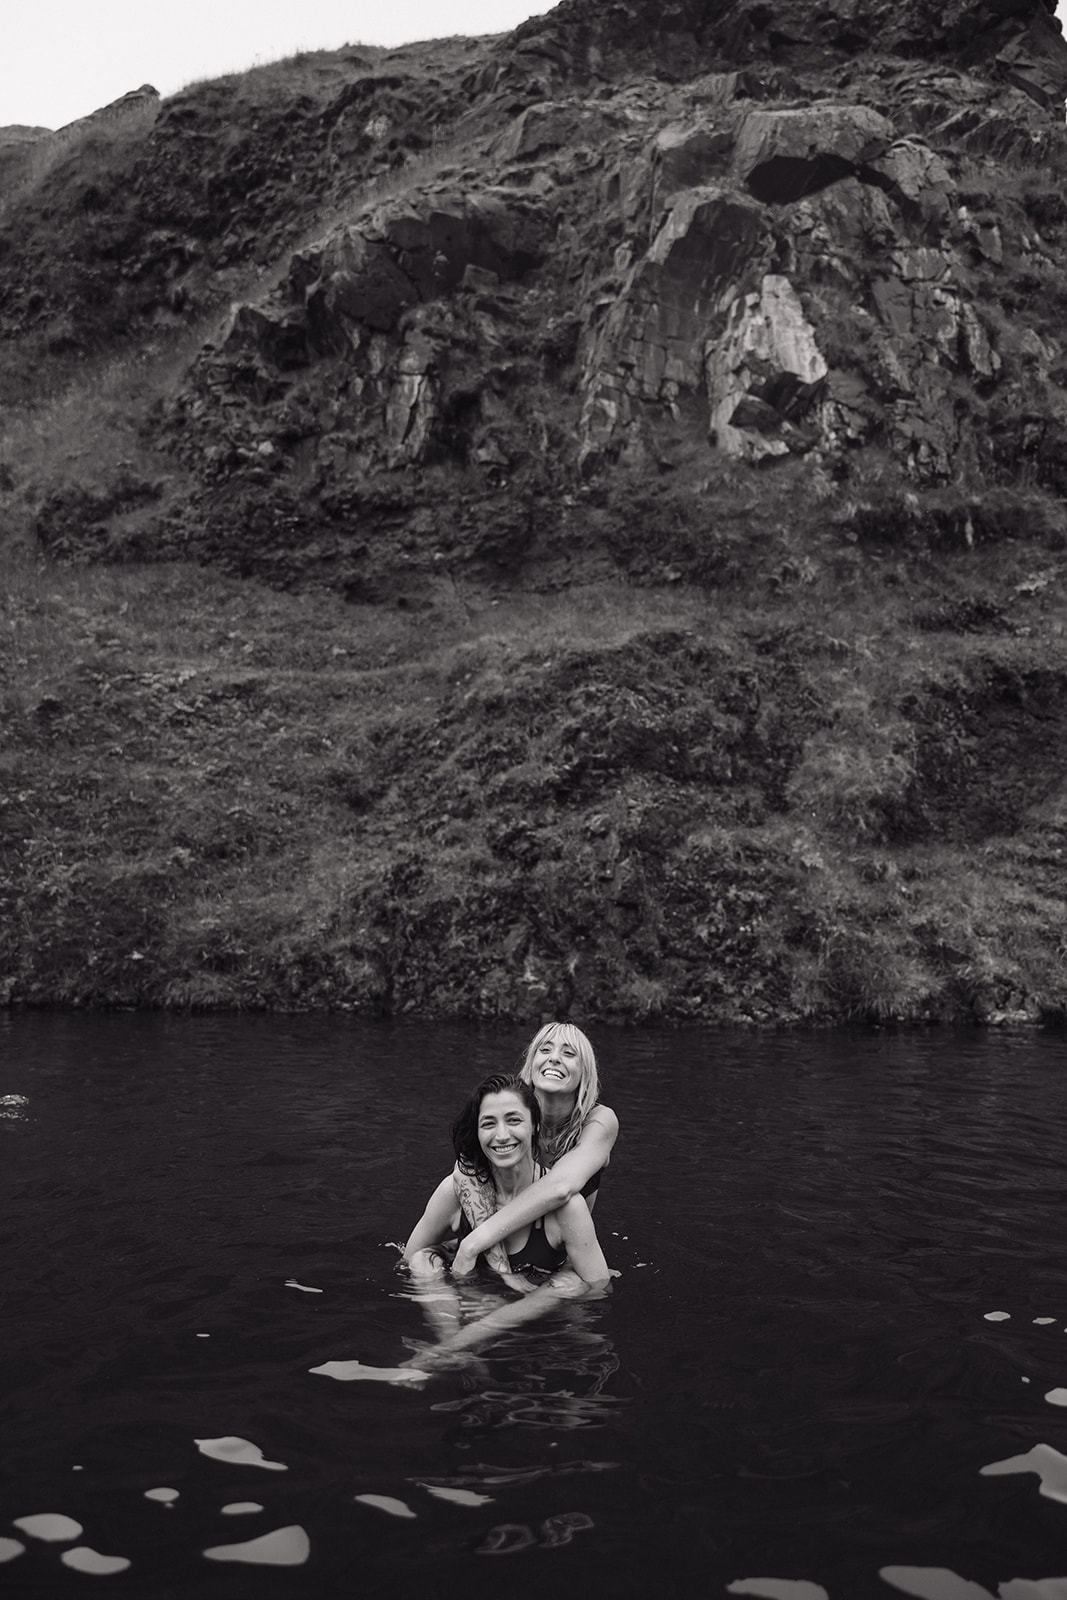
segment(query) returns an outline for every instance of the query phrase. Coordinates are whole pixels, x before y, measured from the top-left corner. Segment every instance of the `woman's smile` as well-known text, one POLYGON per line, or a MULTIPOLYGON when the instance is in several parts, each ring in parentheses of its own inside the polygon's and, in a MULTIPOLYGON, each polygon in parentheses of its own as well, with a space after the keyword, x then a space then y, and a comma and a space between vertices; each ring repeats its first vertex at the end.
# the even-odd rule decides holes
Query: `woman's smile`
POLYGON ((517 1094, 509 1089, 486 1095, 482 1101, 478 1118, 478 1137, 481 1148, 490 1164, 501 1167, 515 1167, 532 1154, 533 1128, 530 1112, 517 1094))
POLYGON ((577 1051, 568 1043, 550 1037, 538 1048, 534 1064, 535 1079, 539 1086, 553 1092, 575 1090, 581 1078, 581 1069, 577 1051))

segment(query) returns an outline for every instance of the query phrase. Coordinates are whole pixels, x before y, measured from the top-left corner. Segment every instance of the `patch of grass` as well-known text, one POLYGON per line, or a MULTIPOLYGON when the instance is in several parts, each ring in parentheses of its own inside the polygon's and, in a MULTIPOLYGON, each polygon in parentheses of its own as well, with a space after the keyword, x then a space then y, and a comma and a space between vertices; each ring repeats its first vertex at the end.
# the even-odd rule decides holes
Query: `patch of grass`
POLYGON ((157 102, 144 100, 110 118, 80 119, 64 128, 27 144, 0 197, 0 221, 4 220, 16 205, 33 195, 59 166, 69 163, 78 167, 80 174, 89 185, 103 173, 110 178, 115 168, 125 165, 146 141, 157 119, 159 107, 157 102))
POLYGON ((799 608, 765 592, 750 600, 680 588, 647 593, 619 583, 492 605, 474 596, 419 616, 349 605, 329 594, 283 594, 191 567, 60 568, 9 564, 0 613, 5 746, 0 751, 0 993, 11 1002, 236 1007, 346 1006, 359 1010, 515 1018, 559 1006, 618 1020, 925 1020, 946 1016, 1057 1016, 1066 1003, 1059 851, 1067 846, 1062 785, 1009 837, 966 845, 907 843, 899 812, 929 778, 915 756, 931 677, 953 704, 1023 679, 1031 645, 1025 636, 952 635, 940 652, 926 633, 899 640, 912 595, 845 605, 822 578, 805 587, 799 608))
POLYGON ((892 704, 879 706, 869 688, 850 677, 844 681, 825 711, 830 725, 820 729, 806 741, 800 762, 793 770, 786 789, 791 808, 818 828, 851 843, 879 843, 908 836, 916 824, 913 794, 916 777, 915 730, 892 704))

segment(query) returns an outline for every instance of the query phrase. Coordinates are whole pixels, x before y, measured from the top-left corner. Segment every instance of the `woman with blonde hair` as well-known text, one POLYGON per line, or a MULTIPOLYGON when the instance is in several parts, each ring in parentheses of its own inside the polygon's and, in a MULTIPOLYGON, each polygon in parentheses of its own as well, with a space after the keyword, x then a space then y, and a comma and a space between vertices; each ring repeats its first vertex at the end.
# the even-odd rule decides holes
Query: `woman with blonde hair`
POLYGON ((513 1278, 503 1241, 582 1194, 592 1211, 604 1168, 608 1165, 618 1132, 616 1113, 599 1102, 599 1077, 594 1049, 585 1034, 571 1022, 549 1022, 540 1029, 527 1047, 520 1077, 533 1088, 541 1111, 539 1136, 540 1160, 547 1171, 505 1204, 499 1204, 496 1189, 458 1162, 453 1174, 454 1192, 471 1231, 460 1239, 452 1270, 455 1276, 472 1272, 479 1256, 517 1288, 524 1286, 513 1278))
MULTIPOLYGON (((386 1369, 394 1376, 407 1368, 423 1374, 466 1355, 477 1346, 516 1329, 566 1301, 603 1295, 609 1291, 611 1275, 598 1241, 586 1199, 576 1193, 546 1212, 542 1206, 530 1223, 509 1226, 505 1249, 506 1280, 523 1294, 519 1300, 500 1303, 463 1325, 469 1303, 444 1282, 448 1264, 440 1248, 448 1238, 463 1239, 469 1225, 449 1175, 435 1189, 402 1252, 417 1287, 415 1298, 420 1300, 440 1340, 399 1369, 386 1369)), ((458 1168, 472 1180, 489 1188, 501 1217, 543 1178, 540 1144, 542 1120, 538 1093, 524 1077, 496 1075, 483 1080, 471 1094, 451 1130, 458 1168)), ((562 1067, 554 1067, 556 1078, 564 1075, 562 1067)))

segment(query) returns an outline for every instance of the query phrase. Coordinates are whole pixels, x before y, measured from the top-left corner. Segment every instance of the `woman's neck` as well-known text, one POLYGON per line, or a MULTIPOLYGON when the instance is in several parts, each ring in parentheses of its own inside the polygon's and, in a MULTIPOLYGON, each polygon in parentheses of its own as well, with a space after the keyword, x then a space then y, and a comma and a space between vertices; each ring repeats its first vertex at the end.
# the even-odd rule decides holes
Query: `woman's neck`
POLYGON ((535 1165, 531 1155, 524 1158, 522 1162, 516 1167, 501 1169, 493 1167, 492 1172, 492 1180, 499 1199, 504 1203, 514 1198, 533 1182, 535 1174, 535 1165))
POLYGON ((538 1088, 536 1092, 541 1110, 541 1133, 549 1139, 561 1129, 571 1116, 575 1105, 576 1097, 573 1091, 562 1094, 549 1094, 538 1088))

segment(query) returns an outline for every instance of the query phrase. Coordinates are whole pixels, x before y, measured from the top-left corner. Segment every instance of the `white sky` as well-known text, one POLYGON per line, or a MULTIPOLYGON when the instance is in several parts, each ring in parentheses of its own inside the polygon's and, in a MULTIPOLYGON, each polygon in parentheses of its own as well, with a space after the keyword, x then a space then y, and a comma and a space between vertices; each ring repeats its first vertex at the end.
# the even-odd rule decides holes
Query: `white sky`
POLYGON ((162 0, 9 0, 0 55, 0 127, 16 124, 56 128, 85 115, 147 82, 165 97, 194 80, 241 70, 307 49, 335 48, 347 43, 390 45, 452 35, 478 36, 509 31, 526 18, 552 9, 553 0, 373 0, 194 0, 170 4, 162 0))
POLYGON ((193 80, 241 70, 306 49, 335 48, 345 43, 394 44, 458 34, 475 36, 508 31, 527 17, 551 10, 554 0, 369 0, 228 0, 181 0, 173 6, 162 0, 9 0, 0 61, 0 127, 15 124, 57 128, 100 107, 148 81, 166 97, 193 80))

